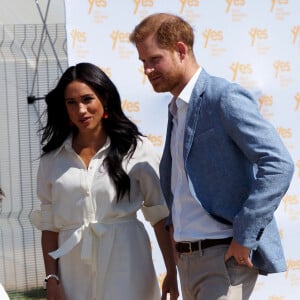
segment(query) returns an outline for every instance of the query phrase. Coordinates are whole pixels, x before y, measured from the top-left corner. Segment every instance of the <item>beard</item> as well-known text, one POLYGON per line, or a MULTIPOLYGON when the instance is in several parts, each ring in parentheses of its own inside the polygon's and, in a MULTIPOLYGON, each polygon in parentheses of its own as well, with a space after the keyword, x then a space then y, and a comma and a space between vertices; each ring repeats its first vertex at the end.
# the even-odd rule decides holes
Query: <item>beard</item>
POLYGON ((151 80, 150 78, 148 78, 155 92, 161 93, 166 92, 172 92, 176 87, 180 86, 181 78, 180 73, 175 70, 173 70, 163 74, 161 73, 155 73, 157 74, 151 76, 151 80))

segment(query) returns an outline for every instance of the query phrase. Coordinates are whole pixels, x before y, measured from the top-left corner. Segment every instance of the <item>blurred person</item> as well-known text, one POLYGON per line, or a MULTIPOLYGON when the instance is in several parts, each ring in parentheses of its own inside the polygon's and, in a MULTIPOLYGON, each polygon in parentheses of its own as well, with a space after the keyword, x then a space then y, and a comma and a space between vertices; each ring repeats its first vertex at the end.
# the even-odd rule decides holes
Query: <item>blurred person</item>
POLYGON ((101 69, 91 63, 80 63, 67 69, 60 79, 56 87, 46 95, 47 111, 47 123, 43 130, 42 140, 43 152, 40 161, 37 178, 37 193, 41 203, 41 211, 35 211, 31 217, 32 223, 42 231, 42 245, 46 275, 47 300, 110 300, 114 299, 131 300, 152 300, 165 299, 168 293, 172 300, 178 299, 176 268, 171 240, 165 228, 166 218, 169 212, 160 188, 158 171, 159 157, 150 141, 141 134, 136 125, 127 118, 121 109, 121 100, 116 87, 101 69), (141 209, 146 220, 152 224, 163 256, 167 271, 162 287, 161 296, 152 258, 150 241, 142 222, 137 219, 137 212, 141 209))
POLYGON ((3 197, 4 199, 5 195, 1 187, 0 189, 0 210, 1 212, 3 197))
POLYGON ((8 300, 10 299, 7 293, 1 283, 0 284, 0 299, 3 300, 8 300))
POLYGON ((184 300, 218 300, 249 299, 259 275, 286 271, 286 263, 274 214, 281 200, 287 191, 293 175, 294 167, 292 159, 273 126, 264 119, 259 111, 257 102, 249 92, 239 85, 218 77, 209 75, 198 63, 193 52, 194 34, 191 25, 179 16, 166 13, 157 13, 144 18, 134 29, 129 38, 132 43, 136 46, 139 58, 143 64, 145 72, 155 92, 170 92, 173 97, 170 102, 166 138, 160 168, 160 181, 170 212, 167 225, 170 230, 176 248, 181 289, 184 300))
MULTIPOLYGON (((0 282, 0 300, 9 300, 9 297, 2 284, 0 282)), ((0 210, 1 208, 2 202, 5 196, 4 192, 3 191, 1 187, 0 189, 0 210)))

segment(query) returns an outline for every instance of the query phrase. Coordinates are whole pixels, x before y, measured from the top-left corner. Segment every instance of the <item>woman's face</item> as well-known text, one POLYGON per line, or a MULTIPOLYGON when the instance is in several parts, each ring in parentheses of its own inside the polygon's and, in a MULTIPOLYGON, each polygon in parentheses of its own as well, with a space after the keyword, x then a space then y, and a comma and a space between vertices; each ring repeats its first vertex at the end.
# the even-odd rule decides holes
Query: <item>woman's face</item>
POLYGON ((64 93, 67 112, 71 121, 78 129, 80 133, 91 132, 97 132, 102 129, 102 125, 101 121, 103 116, 104 110, 102 103, 99 98, 95 93, 88 85, 81 81, 75 80, 68 84, 64 93))

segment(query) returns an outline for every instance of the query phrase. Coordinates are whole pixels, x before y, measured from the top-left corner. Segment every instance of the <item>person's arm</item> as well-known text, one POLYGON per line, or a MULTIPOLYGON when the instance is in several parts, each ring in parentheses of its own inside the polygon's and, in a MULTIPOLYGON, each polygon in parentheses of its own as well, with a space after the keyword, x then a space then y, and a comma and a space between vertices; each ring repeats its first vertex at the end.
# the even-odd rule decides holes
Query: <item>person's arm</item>
POLYGON ((154 224, 153 227, 155 232, 156 238, 158 243, 163 257, 167 272, 166 276, 164 279, 162 287, 162 300, 166 299, 168 292, 170 295, 170 300, 176 300, 179 296, 177 280, 177 273, 174 253, 172 239, 170 233, 166 230, 165 226, 166 222, 166 218, 154 224))
POLYGON ((256 250, 265 229, 271 222, 274 218, 274 214, 288 189, 294 172, 294 165, 293 160, 275 128, 270 122, 264 119, 259 110, 256 99, 247 91, 238 84, 231 84, 223 89, 221 100, 216 108, 216 114, 219 115, 224 130, 227 136, 226 138, 230 138, 236 147, 236 152, 245 156, 248 162, 245 162, 253 165, 254 177, 251 181, 249 180, 247 189, 247 198, 243 202, 242 206, 233 218, 233 237, 237 245, 232 243, 235 257, 244 256, 248 250, 237 246, 239 245, 252 250, 256 250))
POLYGON ((172 245, 173 249, 173 253, 176 266, 177 265, 178 261, 178 252, 176 250, 176 243, 174 239, 174 229, 173 224, 172 224, 168 226, 168 230, 169 232, 172 245))
MULTIPOLYGON (((39 230, 42 232, 41 237, 41 243, 44 262, 45 270, 45 278, 51 274, 57 276, 59 275, 58 260, 53 259, 49 254, 52 251, 57 250, 58 246, 58 231, 53 222, 54 218, 53 213, 54 215, 52 204, 52 192, 51 190, 52 186, 49 180, 49 175, 51 172, 53 164, 53 156, 46 154, 41 157, 39 164, 37 175, 37 196, 40 201, 40 210, 36 210, 31 213, 30 218, 31 223, 39 230)), ((62 295, 62 283, 59 277, 59 284, 54 276, 50 276, 47 280, 46 286, 47 290, 47 300, 62 300, 66 299, 62 295)))
MULTIPOLYGON (((57 249, 58 247, 58 232, 49 231, 45 230, 46 231, 42 231, 42 248, 45 268, 46 276, 52 274, 58 276, 58 260, 53 259, 48 253, 57 249)), ((55 277, 50 277, 47 282, 47 300, 63 300, 65 299, 63 294, 61 282, 60 284, 55 277)))

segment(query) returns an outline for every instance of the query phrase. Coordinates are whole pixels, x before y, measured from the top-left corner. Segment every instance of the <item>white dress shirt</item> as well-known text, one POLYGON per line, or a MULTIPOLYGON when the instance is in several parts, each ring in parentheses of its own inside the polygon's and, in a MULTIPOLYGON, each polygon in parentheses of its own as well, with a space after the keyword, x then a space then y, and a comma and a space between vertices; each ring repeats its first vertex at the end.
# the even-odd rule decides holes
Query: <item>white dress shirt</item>
MULTIPOLYGON (((192 91, 202 69, 199 69, 194 75, 177 98, 173 98, 169 108, 173 118, 173 126, 171 136, 172 175, 171 187, 174 198, 172 210, 172 214, 174 230, 174 237, 175 241, 195 241, 205 239, 210 239, 223 238, 232 236, 232 227, 228 225, 219 222, 210 216, 201 205, 201 199, 197 199, 191 182, 187 176, 185 169, 183 158, 183 145, 187 112, 188 106, 192 91)), ((199 170, 199 172, 205 172, 205 170, 199 170)))

